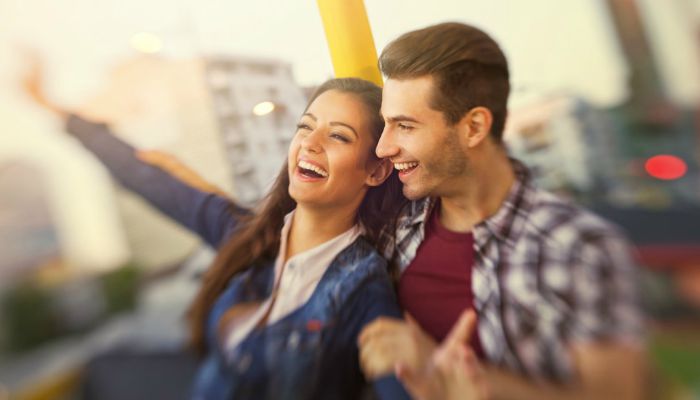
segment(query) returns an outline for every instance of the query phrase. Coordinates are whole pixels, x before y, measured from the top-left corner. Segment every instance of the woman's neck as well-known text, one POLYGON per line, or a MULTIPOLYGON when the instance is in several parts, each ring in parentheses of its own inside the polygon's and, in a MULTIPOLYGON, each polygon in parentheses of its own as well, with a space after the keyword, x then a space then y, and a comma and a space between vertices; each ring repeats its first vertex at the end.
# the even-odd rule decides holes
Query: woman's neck
POLYGON ((345 232, 355 225, 356 217, 356 209, 349 210, 340 210, 336 209, 320 210, 316 208, 298 205, 293 216, 287 240, 287 245, 285 257, 285 261, 297 254, 315 247, 345 232))

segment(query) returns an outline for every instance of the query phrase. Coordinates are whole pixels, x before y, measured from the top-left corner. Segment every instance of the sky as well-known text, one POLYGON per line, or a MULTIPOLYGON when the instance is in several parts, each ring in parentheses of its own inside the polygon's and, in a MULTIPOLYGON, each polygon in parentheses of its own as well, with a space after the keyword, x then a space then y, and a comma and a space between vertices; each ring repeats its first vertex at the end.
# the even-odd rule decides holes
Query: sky
MULTIPOLYGON (((280 59, 291 63, 297 81, 303 85, 314 85, 332 76, 332 68, 318 8, 315 0, 97 0, 0 0, 0 65, 0 81, 7 85, 21 68, 20 48, 35 48, 48 63, 50 92, 63 102, 76 103, 98 89, 108 75, 110 66, 133 54, 129 41, 133 34, 142 31, 152 32, 163 39, 165 56, 186 58, 206 54, 255 56, 280 59)), ((365 4, 378 51, 401 33, 441 21, 456 20, 476 25, 490 33, 501 43, 510 61, 515 98, 526 98, 533 93, 564 92, 576 94, 596 104, 605 106, 620 103, 627 94, 625 83, 627 68, 621 56, 603 0, 496 0, 486 1, 464 0, 366 0, 365 4)), ((686 76, 699 69, 697 41, 691 42, 687 33, 689 18, 696 24, 700 17, 700 0, 639 0, 644 16, 652 22, 650 27, 661 65, 681 98, 694 100, 700 92, 698 77, 690 85, 686 76), (686 60, 688 46, 694 46, 693 62, 686 60)))

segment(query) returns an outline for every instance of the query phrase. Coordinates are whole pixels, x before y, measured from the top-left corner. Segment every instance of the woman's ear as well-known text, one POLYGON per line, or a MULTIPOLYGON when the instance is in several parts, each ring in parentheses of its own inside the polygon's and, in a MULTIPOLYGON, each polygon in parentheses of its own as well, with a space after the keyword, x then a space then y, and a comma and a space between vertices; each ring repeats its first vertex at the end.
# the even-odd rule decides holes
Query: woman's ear
POLYGON ((393 169, 393 163, 388 159, 379 159, 371 162, 370 166, 371 172, 366 181, 367 185, 372 187, 381 185, 390 175, 393 169))

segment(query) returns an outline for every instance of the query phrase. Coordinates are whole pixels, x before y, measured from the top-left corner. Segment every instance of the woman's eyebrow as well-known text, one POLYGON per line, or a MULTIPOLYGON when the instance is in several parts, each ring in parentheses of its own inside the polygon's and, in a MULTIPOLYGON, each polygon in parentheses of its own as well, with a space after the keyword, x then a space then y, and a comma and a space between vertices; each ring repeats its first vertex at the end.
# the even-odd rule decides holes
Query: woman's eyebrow
MULTIPOLYGON (((348 124, 343 122, 335 121, 328 124, 331 126, 342 126, 347 128, 352 131, 355 136, 359 139, 359 136, 355 128, 348 124)), ((308 117, 315 121, 317 121, 317 117, 313 114, 309 112, 303 114, 303 116, 307 116, 308 117)))
POLYGON ((331 121, 330 126, 342 126, 347 128, 353 132, 357 139, 359 136, 357 132, 351 125, 341 122, 332 122, 331 121))

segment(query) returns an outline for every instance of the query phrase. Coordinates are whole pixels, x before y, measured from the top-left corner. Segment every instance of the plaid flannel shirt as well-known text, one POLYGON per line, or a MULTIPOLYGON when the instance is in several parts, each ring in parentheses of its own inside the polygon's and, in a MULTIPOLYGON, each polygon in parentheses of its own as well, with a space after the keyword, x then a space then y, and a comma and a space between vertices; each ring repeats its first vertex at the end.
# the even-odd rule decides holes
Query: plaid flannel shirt
MULTIPOLYGON (((472 276, 474 302, 478 317, 477 328, 487 362, 534 379, 564 382, 573 378, 575 373, 569 346, 573 343, 614 340, 640 344, 642 337, 641 315, 637 299, 636 268, 623 235, 614 227, 598 217, 532 185, 530 175, 526 167, 516 160, 511 160, 517 178, 506 200, 495 214, 473 228, 475 255, 472 276)), ((436 200, 429 198, 412 202, 403 210, 397 222, 394 238, 384 250, 385 256, 397 265, 401 274, 414 259, 425 234, 425 226, 436 200)))

